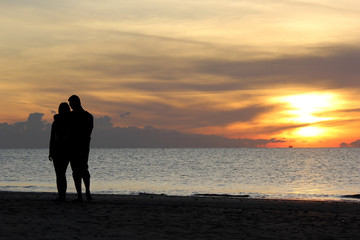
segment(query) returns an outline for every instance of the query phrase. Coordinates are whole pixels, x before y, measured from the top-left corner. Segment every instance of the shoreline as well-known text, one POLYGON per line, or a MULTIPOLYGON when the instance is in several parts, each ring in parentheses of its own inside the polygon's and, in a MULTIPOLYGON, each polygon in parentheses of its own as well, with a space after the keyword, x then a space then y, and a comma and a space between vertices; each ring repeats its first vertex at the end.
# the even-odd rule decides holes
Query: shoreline
POLYGON ((360 235, 360 203, 355 201, 263 199, 221 196, 192 196, 188 197, 146 194, 130 195, 93 194, 94 200, 90 202, 76 203, 70 201, 76 198, 75 194, 68 194, 68 201, 62 203, 51 201, 56 197, 57 193, 25 192, 8 192, 0 191, 0 239, 7 239, 118 239, 266 239, 358 239, 360 235))

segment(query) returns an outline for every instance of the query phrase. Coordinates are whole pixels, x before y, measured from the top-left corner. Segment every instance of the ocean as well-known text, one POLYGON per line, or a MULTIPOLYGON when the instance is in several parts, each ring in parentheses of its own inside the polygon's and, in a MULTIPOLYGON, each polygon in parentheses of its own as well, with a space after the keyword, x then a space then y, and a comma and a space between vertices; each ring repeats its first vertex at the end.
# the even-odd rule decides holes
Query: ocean
MULTIPOLYGON (((89 168, 91 175, 91 188, 93 193, 110 194, 161 194, 181 196, 189 196, 197 194, 246 195, 255 198, 341 200, 343 195, 360 194, 360 148, 198 148, 157 148, 141 149, 133 148, 131 149, 91 149, 89 163, 89 168)), ((0 191, 13 191, 56 192, 55 173, 52 163, 48 159, 48 149, 0 149, 0 191)), ((68 192, 75 192, 70 165, 67 171, 68 183, 68 192)))

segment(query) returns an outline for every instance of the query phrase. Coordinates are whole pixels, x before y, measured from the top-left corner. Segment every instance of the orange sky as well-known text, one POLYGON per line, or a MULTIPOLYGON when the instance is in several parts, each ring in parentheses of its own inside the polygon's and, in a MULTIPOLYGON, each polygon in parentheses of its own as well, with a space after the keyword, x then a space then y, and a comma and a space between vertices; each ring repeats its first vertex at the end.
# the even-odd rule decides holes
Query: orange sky
POLYGON ((356 0, 335 1, 331 0, 279 0, 269 1, 207 0, 191 1, 153 0, 131 1, 111 0, 104 2, 91 0, 37 1, 17 1, 5 0, 0 3, 0 27, 2 34, 0 41, 0 123, 24 121, 29 113, 38 112, 45 114, 44 119, 50 122, 59 104, 73 94, 78 94, 82 99, 84 107, 97 117, 110 116, 115 126, 147 126, 206 134, 212 134, 234 138, 269 139, 275 138, 285 141, 267 147, 337 147, 343 142, 350 143, 360 138, 360 99, 359 95, 360 83, 360 38, 360 2, 356 0))

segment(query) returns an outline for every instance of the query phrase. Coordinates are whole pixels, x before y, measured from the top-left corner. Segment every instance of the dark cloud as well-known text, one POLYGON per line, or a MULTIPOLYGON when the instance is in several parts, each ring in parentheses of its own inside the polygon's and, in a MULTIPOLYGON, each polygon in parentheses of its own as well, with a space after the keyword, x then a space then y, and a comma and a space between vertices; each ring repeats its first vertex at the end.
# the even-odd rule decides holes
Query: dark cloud
POLYGON ((333 112, 342 113, 351 113, 360 112, 360 108, 354 108, 350 109, 340 109, 333 112))
POLYGON ((11 125, 7 123, 0 123, 0 148, 40 148, 47 147, 49 142, 50 130, 51 128, 49 124, 42 120, 43 114, 41 113, 31 113, 26 122, 18 122, 11 125))
POLYGON ((357 140, 349 144, 346 145, 349 147, 360 147, 360 139, 357 140))
POLYGON ((277 106, 257 104, 241 107, 237 109, 209 109, 208 107, 211 103, 206 104, 206 103, 189 104, 186 107, 173 105, 167 103, 154 101, 146 101, 148 102, 136 103, 122 103, 122 107, 129 109, 136 109, 137 112, 141 112, 140 116, 133 114, 131 118, 131 124, 138 126, 146 124, 164 127, 167 128, 173 128, 179 126, 187 129, 212 126, 224 126, 236 122, 247 122, 257 118, 261 115, 274 110, 277 106))
MULTIPOLYGON (((321 88, 335 88, 360 87, 360 82, 358 78, 360 71, 357 63, 360 62, 360 47, 333 46, 325 48, 311 49, 312 55, 287 55, 265 60, 228 60, 224 58, 216 58, 209 56, 200 58, 193 56, 185 56, 179 57, 165 55, 147 56, 123 54, 93 55, 90 62, 74 64, 75 68, 99 74, 118 79, 112 86, 120 88, 129 88, 137 90, 153 92, 174 90, 179 91, 225 91, 251 89, 267 89, 279 86, 309 85, 321 88), (128 81, 123 78, 135 77, 144 81, 128 81)), ((236 50, 234 50, 232 59, 236 56, 236 50)), ((241 56, 242 51, 238 50, 238 55, 241 56)), ((214 53, 221 50, 213 49, 214 53)), ((200 48, 206 48, 199 43, 200 48)))
MULTIPOLYGON (((270 143, 284 142, 283 140, 271 139, 231 139, 219 136, 183 133, 171 130, 160 129, 149 126, 143 128, 133 127, 114 127, 109 116, 95 118, 95 126, 92 137, 92 147, 105 148, 123 148, 127 147, 131 148, 140 147, 146 148, 155 147, 263 147, 270 143)), ((43 113, 31 113, 26 122, 19 122, 12 124, 4 123, 0 123, 0 148, 47 148, 49 141, 51 128, 51 124, 42 120, 43 113)))
MULTIPOLYGON (((135 101, 130 100, 126 101, 97 99, 93 98, 88 98, 87 102, 91 102, 92 109, 102 109, 105 105, 108 112, 120 112, 120 114, 115 114, 111 116, 115 122, 123 124, 126 119, 125 125, 139 126, 150 125, 160 128, 186 130, 197 128, 213 126, 224 126, 236 122, 248 122, 258 118, 264 114, 274 111, 281 106, 266 104, 268 103, 261 103, 249 105, 245 104, 233 109, 226 109, 217 103, 217 98, 213 103, 211 97, 206 100, 188 97, 177 99, 178 95, 173 97, 165 94, 164 96, 159 95, 154 98, 159 100, 135 101)), ((237 94, 237 104, 242 101, 246 102, 253 96, 250 94, 237 94)), ((108 113, 104 112, 97 115, 105 115, 108 113)))
POLYGON ((124 112, 126 113, 122 113, 121 112, 120 117, 124 118, 125 117, 130 116, 131 113, 129 112, 124 112))
POLYGON ((247 122, 259 117, 259 115, 266 113, 273 110, 274 106, 261 105, 259 104, 233 110, 225 110, 221 111, 221 110, 214 112, 198 112, 198 114, 194 113, 195 118, 194 120, 199 122, 198 127, 213 126, 223 126, 231 123, 238 122, 247 122))
POLYGON ((304 124, 288 124, 270 125, 262 127, 257 127, 253 129, 249 129, 247 130, 252 132, 250 133, 257 134, 264 134, 266 135, 279 134, 283 133, 285 131, 290 131, 295 129, 310 126, 315 124, 302 123, 304 124))
POLYGON ((147 126, 143 128, 133 127, 118 127, 110 129, 104 129, 98 128, 94 129, 93 140, 92 144, 94 147, 107 148, 132 148, 136 147, 141 148, 169 147, 178 148, 188 147, 191 148, 214 147, 222 147, 226 148, 231 147, 235 148, 238 147, 264 147, 270 143, 280 143, 286 141, 274 139, 231 139, 219 136, 211 135, 194 134, 184 133, 172 130, 158 129, 151 126, 147 126))
POLYGON ((113 123, 111 122, 111 118, 108 116, 102 116, 104 117, 95 118, 94 122, 94 126, 95 124, 97 128, 102 129, 112 129, 113 127, 113 123))
POLYGON ((246 81, 253 80, 247 83, 248 86, 254 86, 258 87, 262 85, 266 88, 275 84, 299 84, 326 85, 333 87, 345 87, 360 86, 358 79, 360 72, 358 65, 360 61, 360 48, 337 48, 327 49, 330 53, 325 56, 286 56, 274 59, 254 61, 221 61, 217 60, 211 61, 205 61, 199 64, 199 70, 203 73, 214 75, 219 75, 232 78, 240 81, 246 81))

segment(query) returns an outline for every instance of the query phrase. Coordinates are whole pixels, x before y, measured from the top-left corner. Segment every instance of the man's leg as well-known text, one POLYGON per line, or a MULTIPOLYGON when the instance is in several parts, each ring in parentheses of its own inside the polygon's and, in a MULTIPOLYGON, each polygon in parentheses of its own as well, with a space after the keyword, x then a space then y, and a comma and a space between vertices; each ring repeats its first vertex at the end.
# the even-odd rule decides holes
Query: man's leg
POLYGON ((90 191, 90 175, 88 170, 84 171, 83 175, 83 179, 86 190, 86 196, 87 200, 92 200, 92 197, 90 191))
POLYGON ((79 159, 75 159, 77 160, 71 160, 70 162, 73 173, 73 178, 78 197, 77 198, 75 201, 77 201, 81 202, 82 200, 82 190, 81 173, 81 169, 79 165, 79 159))
POLYGON ((88 168, 88 163, 89 153, 90 149, 89 148, 85 148, 87 149, 84 149, 82 159, 82 163, 81 167, 82 171, 82 179, 83 179, 86 190, 86 196, 87 200, 92 200, 92 197, 90 191, 90 174, 88 168))
POLYGON ((77 193, 77 199, 74 201, 82 201, 82 188, 81 184, 82 186, 81 178, 78 173, 74 173, 73 171, 73 177, 75 186, 77 193))

